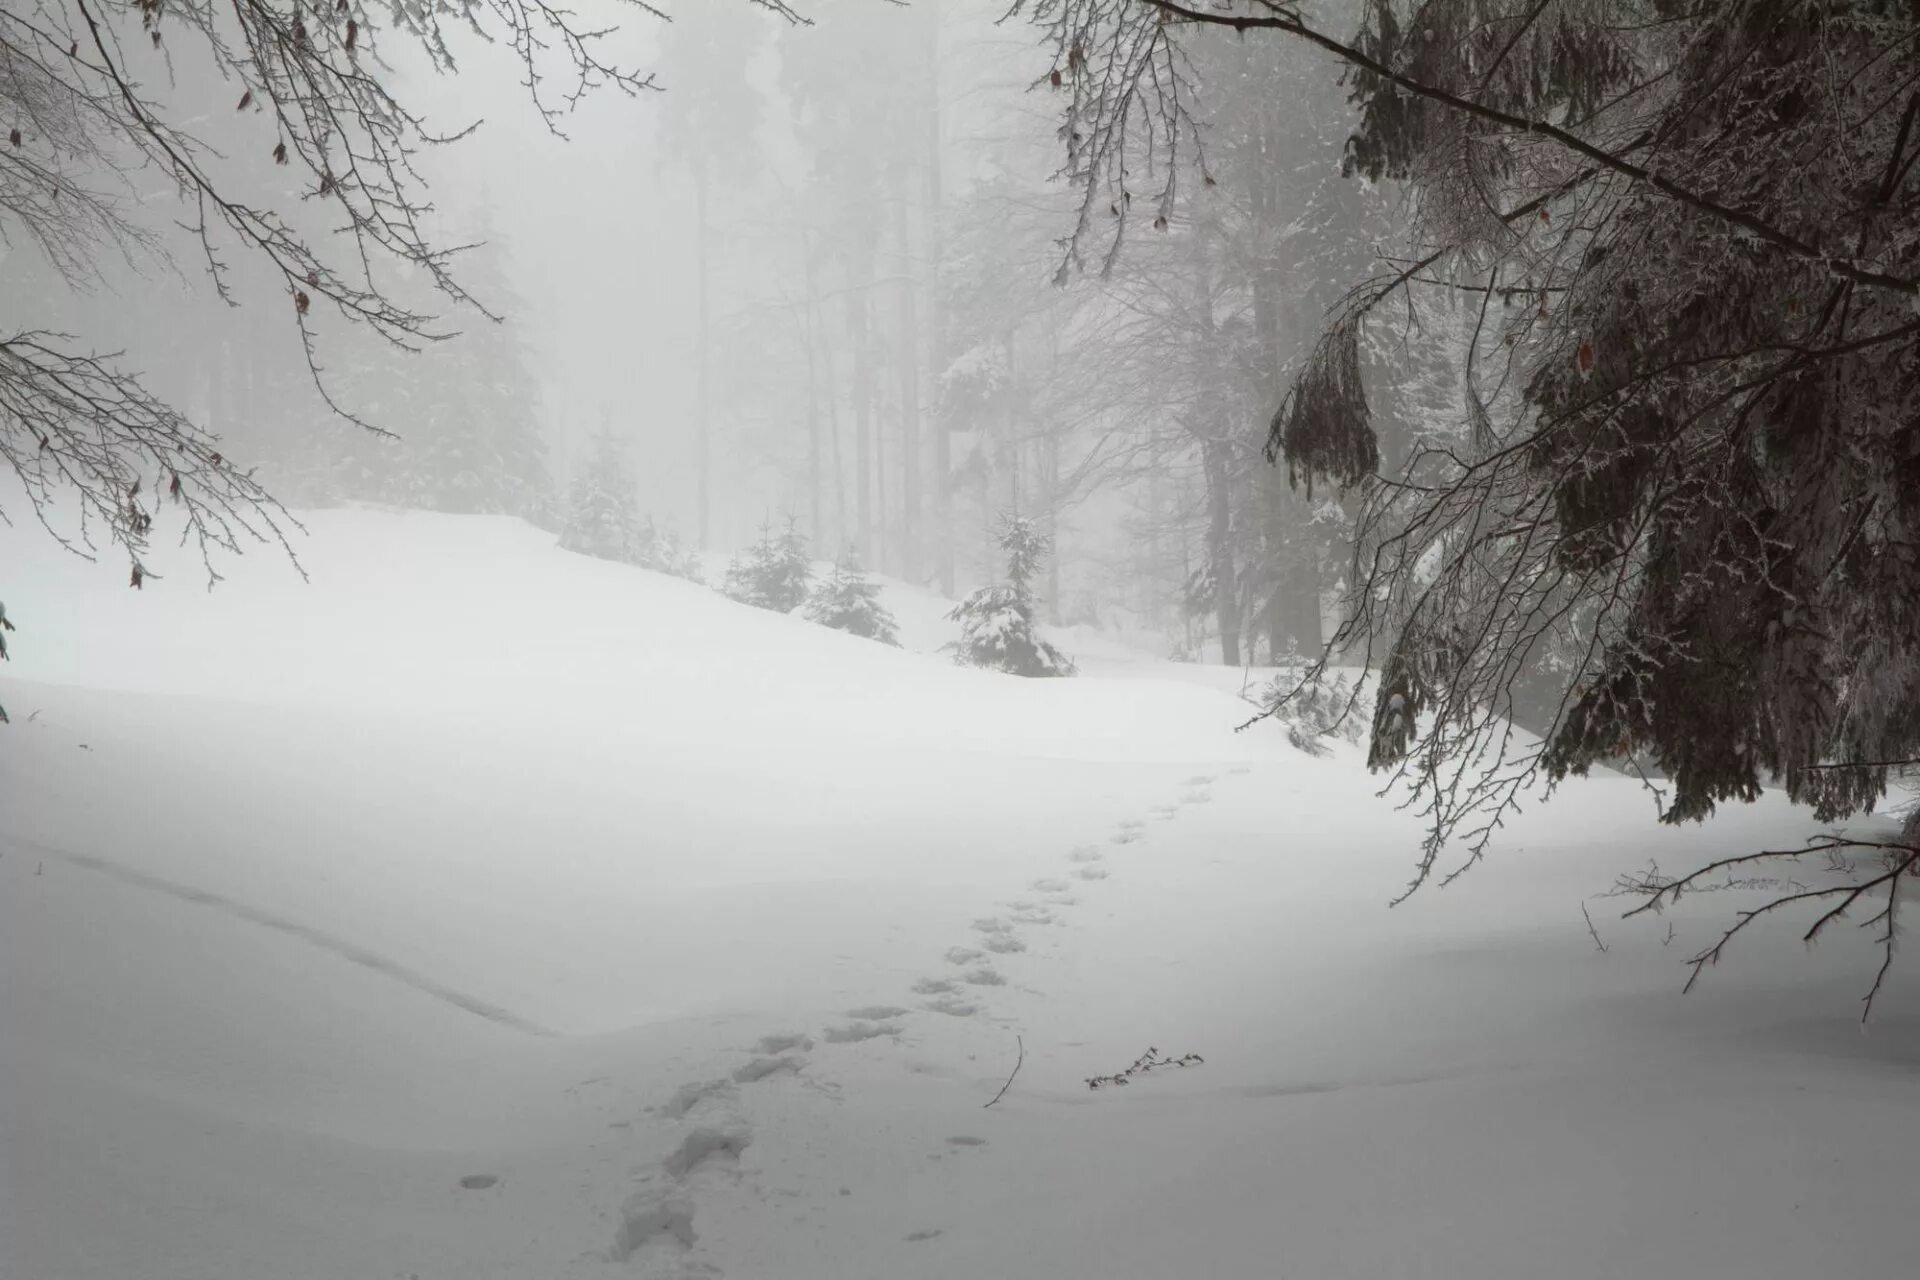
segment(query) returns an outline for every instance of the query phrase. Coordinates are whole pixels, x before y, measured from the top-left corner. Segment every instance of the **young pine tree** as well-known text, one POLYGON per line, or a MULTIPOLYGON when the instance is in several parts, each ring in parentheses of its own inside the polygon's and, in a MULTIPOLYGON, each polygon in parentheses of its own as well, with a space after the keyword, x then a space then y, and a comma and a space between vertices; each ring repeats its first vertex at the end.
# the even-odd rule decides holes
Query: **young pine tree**
POLYGON ((637 563, 641 528, 635 512, 633 486, 622 456, 620 445, 611 432, 602 430, 596 437, 594 454, 586 469, 574 480, 569 493, 568 510, 559 545, 565 550, 626 563, 637 563))
POLYGON ((758 542, 730 561, 720 591, 729 598, 741 603, 788 614, 807 600, 811 583, 811 564, 807 540, 798 533, 795 520, 789 516, 784 532, 776 537, 767 523, 762 525, 758 542))
POLYGON ((815 588, 807 603, 806 617, 811 621, 899 648, 896 620, 880 601, 878 585, 867 578, 854 552, 849 549, 836 563, 830 575, 815 588))
POLYGON ((978 589, 947 616, 962 625, 961 638, 948 647, 958 663, 996 669, 1027 677, 1058 677, 1074 675, 1075 667, 1069 658, 1037 634, 1031 584, 1051 545, 1035 522, 1024 517, 1004 516, 997 542, 1008 557, 1006 585, 978 589))
POLYGON ((684 547, 673 529, 660 529, 650 514, 639 526, 635 558, 634 562, 647 569, 694 581, 702 581, 702 574, 698 558, 684 547))

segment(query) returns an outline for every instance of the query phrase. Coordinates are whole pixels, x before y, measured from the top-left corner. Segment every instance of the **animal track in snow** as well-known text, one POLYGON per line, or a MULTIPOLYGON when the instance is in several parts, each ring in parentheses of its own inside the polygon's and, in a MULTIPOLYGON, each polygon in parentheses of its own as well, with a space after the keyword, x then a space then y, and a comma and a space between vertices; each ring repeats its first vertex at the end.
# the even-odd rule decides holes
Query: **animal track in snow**
POLYGON ((1068 890, 1070 886, 1066 881, 1054 878, 1042 878, 1031 882, 1030 888, 1036 891, 1051 893, 1060 893, 1068 890))
POLYGON ((1193 788, 1204 787, 1216 781, 1216 775, 1198 774, 1186 779, 1184 785, 1193 788))
POLYGON ((750 1136, 746 1130, 739 1128, 720 1128, 703 1126, 688 1132, 678 1149, 663 1161, 662 1168, 671 1177, 682 1180, 695 1170, 709 1163, 737 1163, 740 1154, 749 1145, 750 1136))
POLYGON ((802 1059, 792 1056, 757 1058, 735 1070, 732 1075, 733 1082, 744 1084, 758 1082, 776 1074, 787 1073, 797 1075, 804 1064, 802 1059))
POLYGON ((1231 775, 1245 775, 1251 773, 1251 767, 1247 765, 1236 765, 1228 768, 1227 773, 1231 775))
POLYGON ((459 1186, 464 1189, 471 1190, 482 1190, 489 1189, 498 1184, 499 1179, 496 1175, 488 1174, 471 1174, 459 1178, 459 1186))
POLYGON ((661 1113, 672 1119, 682 1119, 703 1102, 732 1097, 736 1092, 732 1083, 722 1078, 703 1082, 691 1082, 681 1085, 672 1098, 658 1109, 661 1113))
POLYGON ((811 1038, 801 1034, 784 1034, 763 1036, 756 1044, 755 1051, 763 1055, 775 1055, 793 1050, 804 1051, 810 1050, 814 1047, 811 1038))
POLYGON ((979 1010, 977 1005, 952 995, 946 995, 928 1002, 925 1007, 929 1010, 956 1017, 968 1017, 977 1014, 979 1010))
POLYGON ((922 1242, 934 1239, 943 1234, 943 1230, 938 1228, 916 1230, 905 1237, 906 1242, 922 1242))
POLYGON ((613 1261, 627 1262, 644 1249, 654 1246, 664 1246, 680 1254, 693 1249, 698 1237, 694 1230, 692 1205, 686 1198, 676 1196, 661 1198, 657 1194, 641 1193, 630 1199, 622 1210, 622 1220, 610 1252, 613 1261))
POLYGON ((1026 951, 1026 944, 1019 939, 1008 935, 996 935, 988 938, 984 944, 985 949, 996 954, 1009 954, 1026 951))
POLYGON ((1104 856, 1098 848, 1090 845, 1083 845, 1077 847, 1068 854, 1069 860, 1081 863, 1100 861, 1104 856))
POLYGON ((1073 874, 1080 879, 1090 881, 1105 880, 1110 874, 1106 869, 1095 866, 1088 866, 1077 870, 1073 874))
POLYGON ((999 986, 1005 984, 1005 979, 990 967, 982 966, 966 974, 963 979, 966 984, 977 986, 999 986))
POLYGON ((1055 923, 1056 917, 1049 911, 1036 905, 1030 904, 1012 913, 1011 919, 1017 923, 1033 925, 1049 925, 1055 923))
POLYGON ((822 1037, 829 1043, 856 1043, 880 1037, 900 1034, 900 1026, 890 1023, 854 1023, 845 1026, 825 1029, 822 1037))
POLYGON ((1139 841, 1142 837, 1142 833, 1135 829, 1127 828, 1116 831, 1109 838, 1109 842, 1118 845, 1125 845, 1139 841))
POLYGON ((968 965, 985 959, 985 953, 976 949, 960 947, 948 948, 944 958, 950 963, 957 965, 968 965))
POLYGON ((1177 804, 1165 804, 1154 807, 1151 811, 1158 820, 1168 820, 1178 815, 1181 807, 1177 804))
POLYGON ((1145 827, 1145 821, 1138 819, 1128 819, 1120 821, 1116 827, 1121 830, 1139 830, 1145 827))
POLYGON ((904 1015, 910 1011, 900 1007, 888 1005, 871 1005, 846 1011, 846 1017, 860 1021, 884 1021, 904 1015))
POLYGON ((945 1140, 950 1146, 965 1147, 979 1147, 987 1145, 987 1140, 978 1137, 961 1135, 949 1137, 945 1140))
POLYGON ((1011 927, 1006 921, 996 917, 986 917, 974 920, 971 927, 976 931, 989 935, 1003 935, 1011 932, 1011 927))
POLYGON ((1182 797, 1182 803, 1191 805, 1209 803, 1213 797, 1210 792, 1202 790, 1187 791, 1182 797))
MULTIPOLYGON (((952 994, 958 991, 956 984, 950 980, 934 978, 922 978, 912 985, 911 990, 917 994, 926 995, 939 995, 952 994)), ((984 958, 983 953, 971 953, 978 958, 984 958)))

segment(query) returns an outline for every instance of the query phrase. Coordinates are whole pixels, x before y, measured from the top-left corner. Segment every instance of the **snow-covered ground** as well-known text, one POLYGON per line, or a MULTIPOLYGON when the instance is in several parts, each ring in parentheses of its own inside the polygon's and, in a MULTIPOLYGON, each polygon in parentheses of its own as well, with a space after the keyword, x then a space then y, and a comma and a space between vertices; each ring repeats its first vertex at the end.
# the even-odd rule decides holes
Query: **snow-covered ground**
MULTIPOLYGON (((19 529, 0 531, 0 587, 19 630, 0 693, 15 722, 0 732, 0 1275, 9 1280, 679 1277, 791 1280, 1022 1277, 1890 1277, 1915 1271, 1912 1190, 1920 1176, 1920 974, 1899 967, 1864 1033, 1856 1015, 1877 958, 1860 930, 1802 949, 1790 921, 1746 939, 1687 997, 1682 960, 1757 898, 1739 889, 1698 895, 1666 918, 1619 922, 1619 899, 1591 900, 1600 953, 1579 908, 1623 872, 1797 841, 1808 822, 1772 798, 1684 832, 1656 828, 1632 783, 1597 779, 1526 815, 1491 861, 1452 887, 1385 909, 1409 874, 1417 831, 1348 755, 1310 759, 1265 728, 1238 734, 1240 675, 1083 651, 1083 679, 1025 683, 733 605, 696 586, 569 555, 514 521, 335 511, 310 518, 309 586, 268 556, 249 556, 209 595, 180 560, 142 594, 19 529), (1205 1060, 1089 1091, 1149 1048, 1205 1060)), ((937 646, 942 602, 892 591, 910 645, 937 646)))

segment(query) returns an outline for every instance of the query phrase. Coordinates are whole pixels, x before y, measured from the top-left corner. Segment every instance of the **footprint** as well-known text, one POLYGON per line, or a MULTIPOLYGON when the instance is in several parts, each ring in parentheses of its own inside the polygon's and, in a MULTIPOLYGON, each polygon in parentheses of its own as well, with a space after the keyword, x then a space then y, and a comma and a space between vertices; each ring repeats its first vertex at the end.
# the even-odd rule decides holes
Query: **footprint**
POLYGON ((1139 830, 1145 827, 1145 821, 1138 819, 1127 819, 1119 822, 1116 827, 1120 830, 1139 830))
POLYGON ((1073 906, 1078 904, 1079 899, 1071 894, 1060 894, 1051 896, 1046 899, 1049 904, 1057 906, 1073 906))
POLYGON ((1012 916, 1013 921, 1020 924, 1039 925, 1047 925, 1055 923, 1056 917, 1050 912, 1038 906, 1031 906, 1015 912, 1012 916))
POLYGON ((1049 893, 1060 893, 1068 890, 1070 886, 1066 881, 1053 878, 1042 878, 1032 882, 1030 888, 1037 891, 1049 893))
POLYGON ((1107 879, 1110 874, 1105 868, 1090 866, 1079 869, 1072 874, 1083 880, 1094 881, 1107 879))
POLYGON ((1026 944, 1019 939, 1008 935, 997 935, 989 938, 984 945, 986 950, 998 954, 1011 954, 1026 951, 1026 944))
POLYGON ((948 1145, 963 1147, 978 1147, 987 1145, 987 1140, 978 1137, 964 1136, 953 1136, 946 1139, 948 1145))
POLYGON ((1070 852, 1068 856, 1071 861, 1082 863, 1100 861, 1104 856, 1096 847, 1089 845, 1082 845, 1070 852))
POLYGON ((1212 797, 1210 792, 1202 791, 1191 791, 1182 796, 1182 802, 1188 804, 1203 804, 1211 801, 1212 797))
POLYGON ((990 935, 1003 935, 1011 932, 1011 926, 1005 921, 997 917, 978 918, 973 922, 971 927, 976 931, 990 935))
POLYGON ((780 1057, 757 1058, 732 1072, 733 1081, 740 1084, 754 1083, 780 1073, 797 1074, 804 1063, 797 1057, 784 1056, 780 1057))
MULTIPOLYGON (((917 994, 926 995, 942 995, 957 993, 958 987, 950 980, 934 978, 922 978, 912 985, 911 990, 917 994)), ((984 953, 972 952, 971 955, 978 959, 984 959, 984 953)))
POLYGON ((983 966, 966 974, 963 980, 967 984, 977 986, 999 986, 1005 984, 1005 979, 990 967, 983 966))
POLYGON ((861 1021, 883 1021, 904 1015, 910 1011, 903 1008, 887 1005, 871 1005, 847 1011, 845 1017, 861 1021))
POLYGON ((1229 768, 1226 772, 1231 775, 1245 775, 1251 773, 1251 767, 1247 765, 1237 765, 1229 768))
POLYGON ((947 995, 931 1001, 925 1006, 928 1010, 956 1017, 972 1017, 979 1012, 978 1006, 955 996, 947 995))
POLYGON ((672 1178, 683 1179, 708 1162, 737 1163, 739 1156, 750 1143, 750 1135, 743 1129, 731 1128, 726 1129, 702 1126, 688 1133, 679 1147, 663 1161, 662 1168, 672 1178))
POLYGON ((901 1029, 898 1025, 889 1023, 856 1023, 825 1030, 822 1037, 829 1043, 856 1043, 885 1036, 898 1035, 901 1029))
POLYGON ((814 1047, 812 1040, 807 1036, 798 1034, 764 1036, 757 1043, 755 1051, 762 1055, 775 1055, 795 1050, 808 1051, 814 1047))
POLYGON ((1154 806, 1151 811, 1157 819, 1163 821, 1176 817, 1180 810, 1180 806, 1176 804, 1154 806))
POLYGON ((933 1228, 914 1231, 905 1237, 906 1242, 922 1242, 934 1239, 943 1234, 943 1229, 933 1228))
POLYGON ((677 1252, 691 1251, 698 1239, 693 1227, 693 1213, 691 1203, 683 1197, 658 1198, 657 1194, 642 1194, 631 1198, 622 1209, 622 1221, 610 1252, 614 1262, 627 1262, 644 1249, 657 1245, 663 1245, 677 1252))
POLYGON ((985 953, 976 949, 960 947, 954 947, 947 950, 945 958, 949 964, 964 965, 975 963, 985 958, 985 953))
POLYGON ((681 1119, 702 1103, 712 1099, 730 1098, 735 1092, 732 1083, 726 1080, 717 1079, 701 1082, 690 1082, 682 1084, 670 1100, 659 1108, 660 1112, 672 1119, 681 1119))
POLYGON ((473 1190, 482 1190, 491 1188, 497 1184, 499 1180, 496 1175, 488 1174, 471 1174, 459 1178, 459 1186, 464 1189, 473 1190))
POLYGON ((1203 787, 1216 781, 1216 775, 1193 775, 1185 780, 1184 785, 1192 788, 1203 787))
POLYGON ((1116 832, 1109 837, 1109 842, 1116 845, 1125 845, 1139 841, 1142 837, 1142 833, 1134 829, 1123 829, 1116 832))

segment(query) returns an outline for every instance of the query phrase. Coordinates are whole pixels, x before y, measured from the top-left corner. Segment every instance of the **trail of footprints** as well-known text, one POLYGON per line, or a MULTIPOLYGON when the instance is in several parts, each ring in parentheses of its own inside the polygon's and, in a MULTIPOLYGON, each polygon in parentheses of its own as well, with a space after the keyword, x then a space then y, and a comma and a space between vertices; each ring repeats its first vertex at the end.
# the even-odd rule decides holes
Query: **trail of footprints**
MULTIPOLYGON (((642 1266, 657 1280, 713 1280, 722 1272, 699 1258, 695 1213, 701 1191, 751 1178, 741 1167, 741 1157, 751 1144, 752 1130, 738 1106, 741 1089, 783 1079, 803 1079, 816 1041, 806 1034, 786 1033, 764 1036, 753 1047, 750 1059, 725 1077, 685 1084, 654 1110, 660 1117, 686 1127, 679 1143, 652 1171, 638 1175, 635 1190, 618 1212, 619 1225, 607 1256, 612 1261, 642 1266)), ((1034 897, 1003 902, 1004 914, 974 919, 969 942, 946 949, 946 972, 917 979, 908 989, 920 1011, 954 1017, 973 1017, 985 1011, 983 993, 1009 984, 995 963, 1028 950, 1019 930, 1065 923, 1059 913, 1078 904, 1077 891, 1109 878, 1105 852, 1099 844, 1082 844, 1067 852, 1065 874, 1037 877, 1027 887, 1034 897)), ((844 1021, 820 1029, 819 1040, 832 1046, 899 1037, 913 1009, 878 1003, 845 1011, 844 1021)), ((1186 806, 1209 803, 1216 775, 1202 774, 1185 779, 1179 802, 1154 807, 1150 812, 1157 821, 1173 818, 1186 806)), ((1105 844, 1122 848, 1147 838, 1148 822, 1129 818, 1116 824, 1105 844)), ((985 1139, 962 1135, 946 1140, 953 1150, 984 1146, 985 1139)), ((907 1241, 932 1241, 943 1231, 929 1227, 904 1236, 907 1241)), ((1245 775, 1249 768, 1235 765, 1226 772, 1245 775)))

